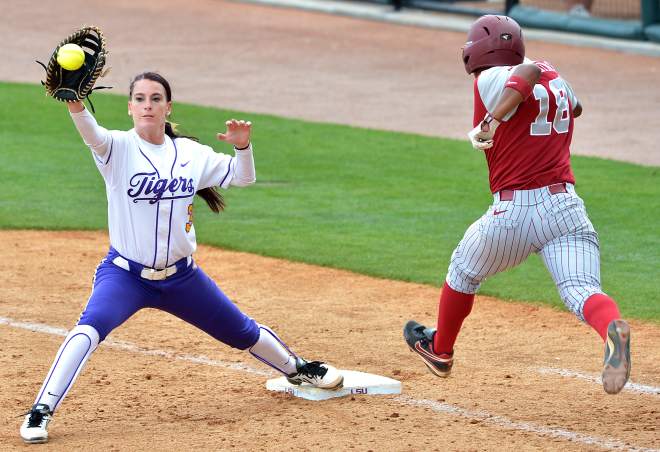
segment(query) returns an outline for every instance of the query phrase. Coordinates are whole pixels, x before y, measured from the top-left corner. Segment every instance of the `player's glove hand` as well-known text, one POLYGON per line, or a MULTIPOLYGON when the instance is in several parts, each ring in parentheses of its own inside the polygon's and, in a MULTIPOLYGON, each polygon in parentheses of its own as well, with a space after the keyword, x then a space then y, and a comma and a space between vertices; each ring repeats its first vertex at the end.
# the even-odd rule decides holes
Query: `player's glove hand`
MULTIPOLYGON (((105 39, 100 29, 96 27, 83 27, 73 33, 58 44, 55 48, 46 66, 38 61, 46 71, 46 82, 42 81, 47 94, 60 101, 69 102, 81 101, 88 98, 92 91, 110 87, 94 87, 96 80, 106 74, 103 70, 105 65, 107 52, 105 39), (64 44, 76 44, 84 50, 84 62, 80 68, 69 71, 61 67, 57 60, 58 51, 64 44)), ((93 106, 90 101, 91 108, 94 112, 93 106)))
POLYGON ((493 139, 496 130, 500 123, 501 122, 494 118, 488 113, 480 123, 475 128, 468 132, 468 136, 470 139, 473 147, 478 150, 486 150, 491 148, 494 143, 493 139))

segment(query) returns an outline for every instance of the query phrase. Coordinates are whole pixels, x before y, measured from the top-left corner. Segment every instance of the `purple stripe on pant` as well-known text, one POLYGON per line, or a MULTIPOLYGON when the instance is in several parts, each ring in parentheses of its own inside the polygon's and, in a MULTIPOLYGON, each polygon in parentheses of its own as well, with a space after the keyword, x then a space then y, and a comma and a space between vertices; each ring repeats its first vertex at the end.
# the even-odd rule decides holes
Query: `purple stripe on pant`
POLYGON ((243 350, 249 348, 257 342, 260 333, 257 323, 238 309, 235 305, 201 269, 192 265, 164 280, 154 281, 144 279, 115 265, 111 261, 119 255, 112 248, 105 260, 97 269, 92 293, 78 324, 92 326, 99 332, 100 342, 113 330, 142 308, 154 308, 170 313, 200 329, 216 339, 232 347, 243 350))

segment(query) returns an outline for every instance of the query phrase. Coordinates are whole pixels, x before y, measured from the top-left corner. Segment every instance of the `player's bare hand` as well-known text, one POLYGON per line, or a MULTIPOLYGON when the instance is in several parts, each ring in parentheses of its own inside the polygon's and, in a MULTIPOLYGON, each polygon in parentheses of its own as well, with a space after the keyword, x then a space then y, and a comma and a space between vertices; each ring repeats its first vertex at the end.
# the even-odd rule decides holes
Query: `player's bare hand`
POLYGON ((232 119, 225 122, 227 129, 225 133, 217 133, 217 139, 234 145, 238 149, 246 148, 250 143, 251 127, 252 125, 250 121, 232 119))
POLYGON ((468 137, 469 137, 473 147, 478 150, 485 150, 489 149, 493 146, 494 142, 493 138, 496 130, 500 123, 500 122, 488 114, 480 124, 469 132, 468 133, 468 137))

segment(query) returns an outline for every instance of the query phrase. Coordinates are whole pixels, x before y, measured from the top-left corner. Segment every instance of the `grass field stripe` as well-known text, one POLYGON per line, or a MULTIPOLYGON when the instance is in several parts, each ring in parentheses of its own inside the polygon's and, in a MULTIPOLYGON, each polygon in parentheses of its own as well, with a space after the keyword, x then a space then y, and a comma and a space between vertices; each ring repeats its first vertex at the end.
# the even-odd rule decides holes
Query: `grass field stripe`
MULTIPOLYGON (((612 450, 618 450, 622 449, 641 452, 660 452, 660 449, 641 448, 628 445, 621 441, 615 439, 599 438, 567 430, 548 427, 531 423, 514 421, 502 416, 494 415, 484 411, 471 411, 453 405, 425 399, 415 399, 409 396, 401 395, 393 398, 393 400, 404 405, 416 407, 428 408, 436 412, 462 417, 467 419, 474 420, 508 429, 529 432, 542 436, 556 438, 599 447, 612 450)), ((129 342, 107 339, 101 345, 150 356, 162 357, 168 359, 188 361, 194 363, 230 369, 265 376, 272 376, 276 373, 253 368, 244 364, 216 360, 200 355, 179 354, 156 349, 149 349, 138 346, 129 342)), ((37 323, 23 322, 0 316, 0 324, 31 331, 66 337, 68 330, 37 323)))
POLYGON ((642 452, 660 452, 659 449, 642 448, 633 446, 615 439, 601 438, 558 428, 553 428, 528 422, 522 422, 514 421, 502 416, 494 415, 484 411, 476 411, 468 410, 448 404, 431 400, 417 399, 404 395, 393 398, 405 405, 427 408, 437 412, 458 416, 511 430, 524 431, 542 436, 556 438, 612 450, 622 450, 642 452))
MULTIPOLYGON (((602 381, 601 377, 596 375, 584 373, 567 369, 544 367, 536 368, 537 372, 543 374, 556 374, 565 377, 581 379, 602 385, 602 381)), ((640 384, 628 381, 623 390, 630 392, 634 392, 643 394, 660 395, 660 387, 640 384)))
MULTIPOLYGON (((107 347, 124 350, 148 356, 156 356, 174 360, 178 360, 235 370, 268 377, 279 375, 272 371, 258 369, 239 362, 230 362, 212 359, 208 357, 201 355, 180 354, 158 349, 149 349, 127 342, 108 338, 99 345, 102 347, 107 347)), ((54 327, 38 323, 22 322, 4 317, 0 317, 0 324, 31 331, 66 337, 68 333, 66 329, 54 327)))

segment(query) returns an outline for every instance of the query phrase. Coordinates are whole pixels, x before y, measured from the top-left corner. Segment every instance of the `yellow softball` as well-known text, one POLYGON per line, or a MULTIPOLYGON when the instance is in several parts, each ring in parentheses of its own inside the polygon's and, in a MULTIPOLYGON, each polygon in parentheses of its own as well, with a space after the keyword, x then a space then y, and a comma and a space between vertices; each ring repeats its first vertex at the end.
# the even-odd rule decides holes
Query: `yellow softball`
POLYGON ((76 44, 71 43, 61 46, 57 53, 57 61, 62 68, 66 70, 73 71, 79 69, 83 64, 85 60, 85 54, 82 48, 76 44))

